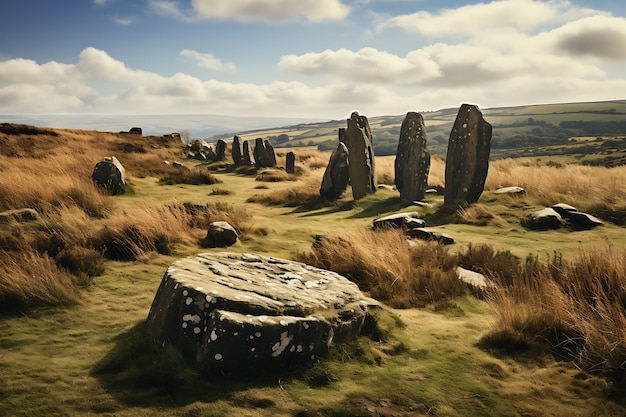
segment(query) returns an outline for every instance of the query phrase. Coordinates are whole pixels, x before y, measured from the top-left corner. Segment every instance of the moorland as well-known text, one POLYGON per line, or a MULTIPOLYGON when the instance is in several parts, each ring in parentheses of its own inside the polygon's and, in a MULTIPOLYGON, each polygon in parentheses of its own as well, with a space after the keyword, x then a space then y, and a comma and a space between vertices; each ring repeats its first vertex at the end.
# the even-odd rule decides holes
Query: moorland
MULTIPOLYGON (((140 136, 106 132, 0 124, 0 211, 28 208, 38 212, 35 221, 1 220, 0 236, 0 416, 95 415, 136 416, 468 416, 612 416, 625 414, 624 368, 626 361, 626 168, 625 101, 484 110, 485 119, 494 125, 493 150, 485 190, 478 202, 449 214, 445 221, 436 216, 443 197, 429 194, 421 205, 402 203, 398 192, 388 187, 355 202, 348 190, 340 200, 330 203, 319 198, 319 188, 337 130, 345 121, 290 126, 238 134, 243 138, 273 138, 280 166, 288 150, 296 153, 296 174, 287 174, 282 170, 235 169, 229 161, 206 162, 184 159, 184 145, 170 136, 140 136), (156 346, 142 331, 150 306, 166 267, 179 257, 225 249, 207 248, 204 241, 209 222, 227 220, 239 233, 239 241, 228 251, 256 253, 297 260, 341 273, 358 284, 362 291, 384 303, 375 313, 376 325, 354 342, 332 346, 327 358, 305 366, 292 366, 259 373, 207 373, 196 369, 172 346, 156 346), (598 217, 605 224, 587 231, 568 227, 546 231, 530 231, 519 224, 530 211, 563 202, 598 217), (401 211, 418 211, 431 228, 455 237, 454 246, 414 240, 410 246, 400 230, 371 230, 374 218, 401 211), (126 193, 116 196, 104 195, 91 181, 93 166, 105 156, 115 155, 126 169, 126 193), (484 274, 495 285, 483 292, 460 282, 454 272, 458 265, 484 274), (523 196, 496 194, 497 188, 515 185, 527 190, 523 196), (321 245, 311 245, 319 234, 327 236, 321 245)), ((445 149, 454 111, 424 112, 432 158, 429 185, 444 187, 445 149)), ((393 137, 404 116, 370 118, 377 153, 376 168, 378 183, 394 185, 393 137)))

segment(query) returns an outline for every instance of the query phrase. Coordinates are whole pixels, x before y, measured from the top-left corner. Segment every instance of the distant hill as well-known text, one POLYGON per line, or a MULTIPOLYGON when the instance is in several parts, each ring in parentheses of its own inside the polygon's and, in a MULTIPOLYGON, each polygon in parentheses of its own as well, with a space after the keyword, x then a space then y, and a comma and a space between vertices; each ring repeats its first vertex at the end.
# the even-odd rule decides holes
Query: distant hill
MULTIPOLYGON (((493 125, 492 155, 495 159, 509 157, 553 155, 579 155, 592 154, 605 155, 610 160, 616 159, 620 165, 626 161, 623 157, 626 152, 626 100, 577 103, 548 104, 481 109, 485 119, 493 125)), ((236 133, 246 141, 258 137, 270 139, 279 147, 292 147, 313 146, 325 151, 337 148, 338 128, 347 126, 345 119, 323 122, 303 123, 277 128, 243 131, 236 133)), ((373 136, 375 155, 382 156, 395 154, 401 126, 405 114, 368 117, 373 136)), ((433 154, 445 154, 450 133, 458 108, 448 108, 435 111, 422 112, 427 129, 429 151, 433 154)), ((232 135, 219 135, 210 139, 232 138, 232 135)))

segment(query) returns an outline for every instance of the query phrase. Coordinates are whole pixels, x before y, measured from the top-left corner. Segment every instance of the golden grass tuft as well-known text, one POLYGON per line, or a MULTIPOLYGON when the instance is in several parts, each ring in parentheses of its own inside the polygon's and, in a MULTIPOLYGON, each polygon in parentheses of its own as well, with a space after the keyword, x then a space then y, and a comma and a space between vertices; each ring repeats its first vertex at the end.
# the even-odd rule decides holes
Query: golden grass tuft
POLYGON ((455 256, 449 253, 443 246, 433 243, 421 243, 410 249, 403 232, 393 229, 376 231, 359 229, 345 232, 340 236, 320 236, 310 251, 296 254, 296 260, 345 275, 373 297, 395 308, 406 308, 426 305, 444 298, 457 296, 465 292, 465 285, 457 279, 455 271, 455 256))
POLYGON ((323 173, 313 172, 303 180, 296 183, 292 186, 288 187, 282 186, 262 188, 270 190, 261 194, 256 194, 247 199, 248 202, 253 202, 271 206, 304 207, 314 208, 320 207, 324 204, 320 195, 321 177, 323 173))
POLYGON ((626 360, 626 253, 610 249, 584 248, 572 262, 566 262, 556 255, 547 265, 537 269, 531 274, 520 272, 507 279, 491 292, 489 299, 498 314, 498 320, 491 332, 482 339, 486 346, 505 346, 514 342, 514 338, 538 345, 548 342, 551 350, 560 356, 567 358, 589 372, 596 372, 621 379, 624 375, 624 364, 626 360), (512 340, 502 336, 508 334, 512 340))

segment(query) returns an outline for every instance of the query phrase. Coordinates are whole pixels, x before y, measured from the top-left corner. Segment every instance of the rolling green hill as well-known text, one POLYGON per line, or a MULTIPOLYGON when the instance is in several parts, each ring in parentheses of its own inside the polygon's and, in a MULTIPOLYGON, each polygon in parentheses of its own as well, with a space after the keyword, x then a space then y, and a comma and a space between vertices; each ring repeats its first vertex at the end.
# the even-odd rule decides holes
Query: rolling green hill
MULTIPOLYGON (((482 110, 485 119, 493 125, 492 160, 512 157, 560 156, 582 160, 593 164, 616 165, 626 163, 626 100, 597 102, 532 105, 515 107, 490 108, 482 110)), ((280 147, 316 147, 321 150, 334 150, 337 144, 338 128, 346 126, 345 120, 333 120, 328 122, 300 124, 280 128, 242 132, 237 134, 245 140, 260 137, 274 140, 280 135, 287 135, 290 140, 276 145, 280 147)), ((449 136, 458 109, 449 108, 422 113, 427 129, 429 151, 434 155, 445 155, 449 136)), ((401 124, 405 115, 369 117, 376 156, 395 155, 401 124)), ((222 135, 221 138, 232 138, 232 135, 222 135)))

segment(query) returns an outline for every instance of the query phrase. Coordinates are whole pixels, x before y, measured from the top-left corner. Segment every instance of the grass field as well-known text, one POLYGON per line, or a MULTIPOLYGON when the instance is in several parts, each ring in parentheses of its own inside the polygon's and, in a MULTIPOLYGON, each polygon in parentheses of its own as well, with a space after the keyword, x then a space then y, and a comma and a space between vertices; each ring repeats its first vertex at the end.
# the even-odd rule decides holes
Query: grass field
MULTIPOLYGON (((377 234, 369 230, 375 217, 399 211, 419 211, 428 220, 443 202, 439 196, 428 197, 423 205, 403 205, 396 190, 381 190, 354 203, 349 192, 336 203, 323 203, 316 198, 328 153, 295 148, 299 173, 288 181, 266 182, 255 172, 237 172, 221 165, 182 160, 180 144, 157 137, 135 138, 102 132, 37 129, 16 134, 0 133, 0 210, 35 207, 42 219, 31 223, 0 222, 0 415, 15 416, 419 416, 613 416, 626 414, 619 358, 624 358, 626 339, 617 329, 624 320, 623 296, 626 241, 623 222, 626 205, 626 167, 595 167, 533 158, 492 161, 485 192, 478 203, 432 229, 452 235, 457 243, 447 248, 427 243, 411 250, 397 233, 377 234), (195 369, 175 349, 154 347, 141 330, 166 266, 182 256, 215 250, 201 247, 208 222, 226 219, 241 232, 240 240, 228 250, 291 258, 317 259, 311 245, 318 234, 347 239, 351 244, 330 251, 338 255, 360 254, 349 271, 360 274, 388 305, 376 313, 378 327, 353 343, 332 347, 328 357, 309 367, 291 367, 261 374, 204 374, 195 369), (562 201, 605 219, 605 224, 593 230, 532 232, 521 227, 519 222, 529 211, 562 201), (128 185, 125 195, 105 196, 94 187, 89 177, 94 164, 106 155, 116 155, 126 168, 128 185), (482 294, 451 281, 435 286, 458 263, 481 270, 496 282, 512 281, 506 291, 482 294), (193 171, 208 172, 216 181, 213 185, 168 184, 158 181, 176 171, 162 161, 180 160, 193 171), (603 312, 599 319, 613 326, 599 326, 593 308, 577 315, 576 294, 596 300, 603 287, 618 298, 592 305, 603 312), (537 283, 515 269, 516 262, 543 280, 542 297, 531 298, 537 283), (520 185, 528 191, 522 198, 494 194, 497 187, 520 185), (573 336, 564 346, 583 350, 564 350, 541 332, 573 336), (597 275, 612 277, 597 288, 581 288, 597 275), (573 325, 573 321, 594 327, 600 335, 573 325), (402 309, 389 306, 414 302, 402 309)), ((377 159, 379 181, 387 184, 393 181, 393 156, 377 159)), ((444 160, 433 157, 430 185, 443 185, 444 160)), ((334 258, 323 258, 337 270, 334 258)))

